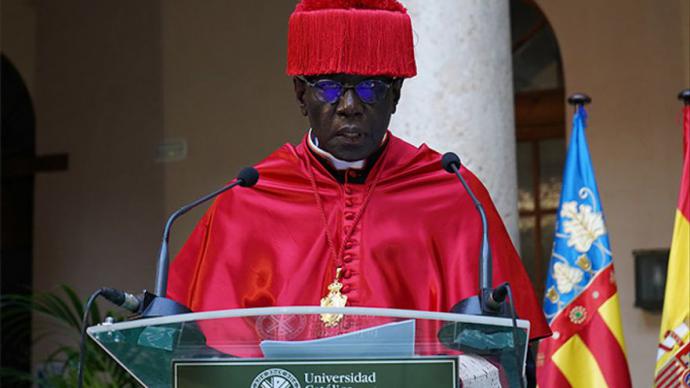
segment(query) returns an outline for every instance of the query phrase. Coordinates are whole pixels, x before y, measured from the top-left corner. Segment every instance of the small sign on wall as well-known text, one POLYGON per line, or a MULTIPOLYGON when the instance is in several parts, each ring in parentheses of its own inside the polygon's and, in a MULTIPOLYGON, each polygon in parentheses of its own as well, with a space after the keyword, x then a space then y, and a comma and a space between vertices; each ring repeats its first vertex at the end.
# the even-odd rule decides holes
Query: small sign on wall
POLYGON ((637 250, 633 251, 635 262, 635 306, 651 312, 660 312, 663 307, 665 289, 669 254, 669 249, 653 249, 651 250, 637 250))
POLYGON ((156 146, 155 161, 161 163, 165 163, 183 160, 187 158, 188 150, 187 140, 183 138, 171 138, 169 139, 165 139, 156 146))

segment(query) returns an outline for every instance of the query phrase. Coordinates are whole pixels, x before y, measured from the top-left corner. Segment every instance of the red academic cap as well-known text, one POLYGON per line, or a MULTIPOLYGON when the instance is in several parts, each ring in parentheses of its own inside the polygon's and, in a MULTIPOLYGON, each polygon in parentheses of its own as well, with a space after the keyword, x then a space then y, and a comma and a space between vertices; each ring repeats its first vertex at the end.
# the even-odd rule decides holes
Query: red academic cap
POLYGON ((289 20, 287 75, 311 75, 343 73, 370 76, 384 76, 406 78, 416 75, 412 30, 410 18, 405 8, 396 0, 302 0, 296 7, 289 20))

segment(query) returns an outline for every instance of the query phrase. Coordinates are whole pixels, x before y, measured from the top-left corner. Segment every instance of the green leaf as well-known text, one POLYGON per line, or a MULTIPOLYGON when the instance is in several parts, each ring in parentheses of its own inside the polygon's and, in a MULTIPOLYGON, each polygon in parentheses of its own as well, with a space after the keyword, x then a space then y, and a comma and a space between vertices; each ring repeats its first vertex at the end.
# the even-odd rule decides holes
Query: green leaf
POLYGON ((45 301, 51 308, 55 312, 55 316, 60 318, 64 322, 68 324, 68 326, 79 329, 81 325, 81 318, 75 316, 74 312, 70 310, 66 303, 57 296, 53 294, 47 293, 43 295, 45 295, 45 301))
POLYGON ((66 285, 61 286, 62 291, 66 294, 72 305, 72 306, 78 317, 82 317, 84 312, 84 306, 81 300, 76 293, 72 288, 66 285))
MULTIPOLYGON (((3 336, 14 338, 23 335, 28 336, 33 335, 34 343, 52 338, 65 338, 65 334, 72 336, 74 340, 70 345, 61 344, 41 360, 45 363, 56 363, 63 366, 55 370, 48 368, 42 372, 40 377, 36 378, 27 373, 10 369, 0 369, 0 375, 28 381, 39 387, 74 387, 76 383, 79 354, 78 342, 84 305, 72 288, 63 284, 58 290, 51 292, 35 293, 31 295, 0 295, 0 304, 3 316, 3 336), (33 313, 39 317, 48 318, 51 322, 47 322, 43 319, 35 320, 32 329, 30 320, 27 325, 27 315, 33 313)), ((87 338, 86 350, 85 386, 96 388, 101 387, 115 388, 139 387, 134 379, 103 351, 87 338)), ((103 319, 98 305, 95 301, 90 308, 91 324, 100 323, 103 319)), ((118 319, 122 318, 108 310, 106 314, 118 319)))

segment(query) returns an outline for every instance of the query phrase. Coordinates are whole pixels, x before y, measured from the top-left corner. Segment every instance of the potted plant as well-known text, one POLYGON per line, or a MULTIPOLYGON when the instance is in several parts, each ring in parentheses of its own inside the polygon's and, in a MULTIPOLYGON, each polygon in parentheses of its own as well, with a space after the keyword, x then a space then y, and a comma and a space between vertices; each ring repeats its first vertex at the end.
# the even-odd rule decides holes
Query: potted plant
MULTIPOLYGON (((2 335, 9 339, 31 336, 33 344, 50 339, 61 344, 42 359, 33 361, 38 367, 35 374, 11 369, 0 370, 0 374, 5 378, 18 382, 29 383, 39 387, 76 387, 79 355, 79 343, 84 305, 73 289, 63 285, 53 292, 43 292, 30 295, 5 295, 0 298, 4 323, 2 335), (27 313, 33 314, 35 324, 33 330, 26 323, 27 313)), ((86 340, 86 358, 84 372, 84 386, 92 388, 111 387, 124 388, 140 386, 133 378, 93 342, 86 340)), ((105 321, 105 317, 121 318, 109 311, 102 314, 96 302, 91 306, 89 326, 105 321)))

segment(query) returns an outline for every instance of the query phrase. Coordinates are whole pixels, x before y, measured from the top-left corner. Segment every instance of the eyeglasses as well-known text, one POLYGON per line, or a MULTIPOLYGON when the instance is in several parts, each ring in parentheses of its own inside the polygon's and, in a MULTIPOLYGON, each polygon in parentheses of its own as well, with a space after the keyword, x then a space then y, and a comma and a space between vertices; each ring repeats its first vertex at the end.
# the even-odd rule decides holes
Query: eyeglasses
POLYGON ((367 104, 373 104, 382 100, 386 95, 392 83, 377 79, 366 79, 354 85, 345 85, 336 81, 328 79, 320 79, 312 82, 301 76, 296 77, 301 80, 316 91, 316 96, 323 102, 334 104, 337 102, 347 89, 354 89, 361 101, 367 104))

